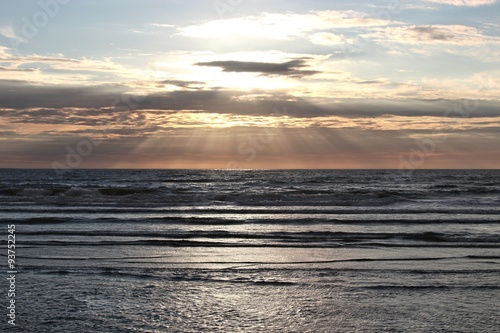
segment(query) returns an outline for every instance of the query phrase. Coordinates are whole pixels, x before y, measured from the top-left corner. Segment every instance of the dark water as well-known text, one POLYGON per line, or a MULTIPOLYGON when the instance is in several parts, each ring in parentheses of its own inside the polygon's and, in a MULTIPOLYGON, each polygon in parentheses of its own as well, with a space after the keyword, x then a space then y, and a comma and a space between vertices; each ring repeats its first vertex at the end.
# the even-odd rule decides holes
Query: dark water
POLYGON ((0 170, 0 210, 3 233, 1 255, 7 272, 7 224, 15 224, 17 245, 16 328, 10 327, 4 314, 1 331, 34 332, 468 332, 499 332, 500 322, 500 171, 424 170, 402 175, 397 171, 343 171, 339 170, 299 171, 79 170, 60 175, 50 170, 0 170))

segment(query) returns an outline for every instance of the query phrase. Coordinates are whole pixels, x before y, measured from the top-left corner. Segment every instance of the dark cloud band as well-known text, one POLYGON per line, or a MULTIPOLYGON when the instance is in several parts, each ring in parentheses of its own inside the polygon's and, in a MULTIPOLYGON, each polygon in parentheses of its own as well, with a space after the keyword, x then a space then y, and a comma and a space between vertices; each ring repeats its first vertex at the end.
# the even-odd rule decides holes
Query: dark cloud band
POLYGON ((293 77, 297 77, 317 74, 320 71, 306 70, 301 69, 307 66, 307 62, 303 59, 297 59, 281 63, 253 62, 231 61, 223 61, 201 62, 194 64, 200 66, 218 67, 222 68, 224 72, 252 72, 261 73, 265 75, 283 75, 293 77))

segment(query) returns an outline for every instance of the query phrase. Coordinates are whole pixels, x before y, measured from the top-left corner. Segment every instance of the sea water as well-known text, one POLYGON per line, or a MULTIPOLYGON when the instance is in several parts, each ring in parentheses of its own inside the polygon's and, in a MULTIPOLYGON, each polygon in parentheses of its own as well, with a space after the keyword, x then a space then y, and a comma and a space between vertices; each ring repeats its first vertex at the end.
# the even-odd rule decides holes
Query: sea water
POLYGON ((392 332, 500 332, 500 170, 422 170, 418 171, 372 170, 75 170, 61 174, 51 170, 4 170, 0 171, 1 253, 7 273, 7 246, 8 226, 15 226, 16 248, 16 327, 8 323, 8 280, 2 279, 3 301, 1 332, 392 332))

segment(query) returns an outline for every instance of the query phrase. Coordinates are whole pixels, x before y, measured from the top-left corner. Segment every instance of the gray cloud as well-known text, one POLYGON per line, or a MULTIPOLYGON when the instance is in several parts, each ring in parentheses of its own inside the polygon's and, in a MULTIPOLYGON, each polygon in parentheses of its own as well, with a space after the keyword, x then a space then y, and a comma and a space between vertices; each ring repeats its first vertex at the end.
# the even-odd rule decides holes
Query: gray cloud
POLYGON ((307 67, 307 62, 303 59, 298 59, 280 63, 253 62, 231 61, 223 61, 201 62, 195 64, 195 65, 202 66, 221 67, 226 72, 257 72, 266 75, 283 75, 293 77, 298 77, 312 75, 319 73, 319 71, 307 70, 303 70, 302 67, 307 67))
POLYGON ((170 85, 172 85, 177 86, 183 88, 198 90, 198 89, 202 89, 204 85, 204 82, 198 81, 193 81, 173 80, 164 80, 157 83, 161 86, 170 85))
POLYGON ((457 37, 456 36, 456 35, 450 31, 442 30, 444 29, 436 27, 428 26, 418 26, 410 29, 411 30, 417 33, 421 36, 423 40, 445 41, 449 41, 457 37))
MULTIPOLYGON (((413 117, 426 116, 451 117, 495 117, 500 116, 500 100, 480 100, 476 101, 439 99, 433 100, 418 100, 346 99, 335 102, 316 100, 314 102, 284 93, 271 93, 264 91, 252 91, 250 95, 240 91, 214 90, 187 90, 150 94, 146 96, 134 96, 126 93, 130 88, 121 85, 71 86, 36 86, 24 81, 0 80, 0 111, 3 117, 8 116, 12 122, 68 123, 68 117, 75 122, 92 125, 99 121, 93 117, 114 117, 118 119, 129 119, 125 114, 148 110, 184 112, 182 110, 196 110, 216 113, 242 115, 272 115, 276 109, 281 110, 286 107, 288 116, 309 118, 332 115, 351 117, 378 117, 386 115, 392 115, 413 117), (470 115, 466 110, 471 110, 470 115)), ((189 86, 192 82, 179 82, 189 86)))
POLYGON ((39 108, 54 108, 77 107, 107 107, 112 105, 114 100, 128 90, 125 86, 115 85, 77 86, 66 86, 48 85, 44 86, 34 85, 26 81, 6 80, 0 80, 0 108, 12 108, 16 109, 39 108))

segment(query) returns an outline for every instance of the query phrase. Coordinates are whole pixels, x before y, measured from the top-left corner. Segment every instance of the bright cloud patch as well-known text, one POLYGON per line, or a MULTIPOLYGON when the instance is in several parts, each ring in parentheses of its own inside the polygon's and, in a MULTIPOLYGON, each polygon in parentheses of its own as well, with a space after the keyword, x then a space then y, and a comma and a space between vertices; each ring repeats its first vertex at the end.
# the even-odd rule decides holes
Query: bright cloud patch
POLYGON ((325 45, 330 46, 337 45, 345 43, 345 39, 343 36, 332 33, 326 32, 319 32, 314 34, 310 37, 310 41, 315 44, 321 45, 325 45))
POLYGON ((478 7, 478 6, 489 5, 493 4, 497 2, 497 0, 425 0, 423 1, 435 3, 442 4, 457 6, 478 7))
POLYGON ((389 24, 388 20, 370 17, 366 14, 354 11, 318 11, 305 14, 301 14, 289 13, 285 14, 271 13, 264 13, 259 16, 250 16, 238 18, 226 19, 211 21, 197 25, 191 25, 183 28, 179 28, 180 35, 191 37, 204 38, 221 38, 233 36, 241 36, 251 38, 259 38, 281 40, 288 40, 299 37, 303 37, 308 33, 318 30, 337 28, 359 27, 382 26, 389 24))
POLYGON ((419 26, 413 25, 414 26, 392 27, 381 29, 374 33, 366 35, 384 41, 393 41, 403 43, 443 43, 459 45, 470 45, 490 43, 500 43, 500 38, 498 37, 483 35, 477 28, 461 25, 423 25, 419 26))

